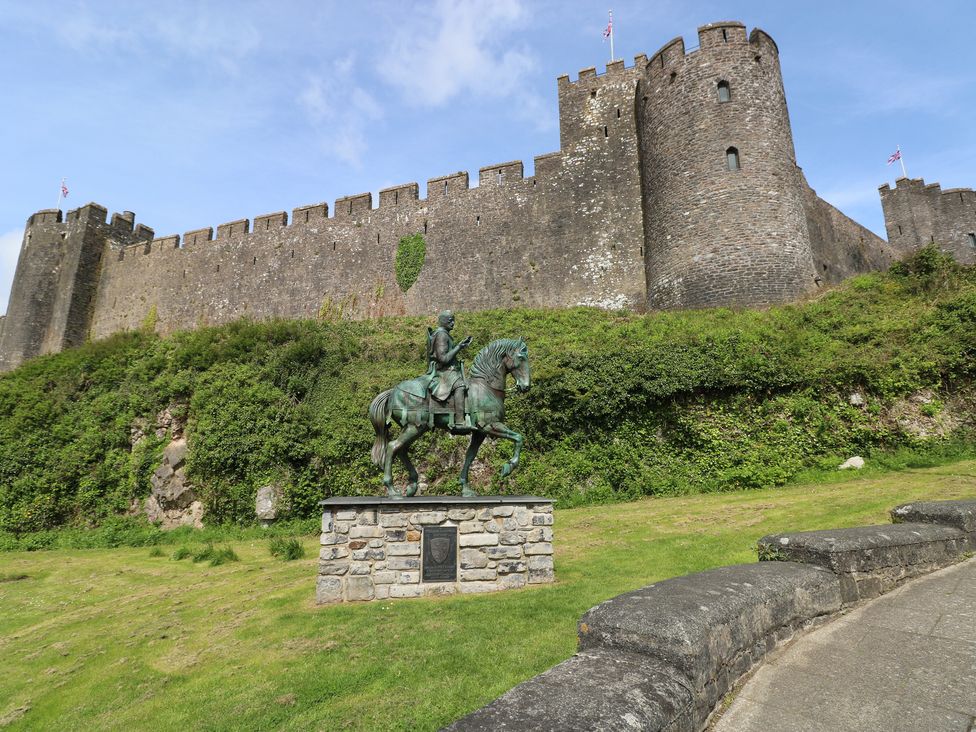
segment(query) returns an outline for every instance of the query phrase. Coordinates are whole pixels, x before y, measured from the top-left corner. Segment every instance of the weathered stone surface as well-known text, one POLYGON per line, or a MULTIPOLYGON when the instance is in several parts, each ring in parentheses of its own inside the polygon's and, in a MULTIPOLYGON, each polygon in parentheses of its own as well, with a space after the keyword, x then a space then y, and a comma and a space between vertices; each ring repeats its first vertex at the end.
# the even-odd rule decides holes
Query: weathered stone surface
POLYGON ((480 521, 464 521, 459 524, 459 534, 478 533, 483 533, 485 530, 484 522, 480 521))
POLYGON ((413 514, 410 518, 410 522, 415 525, 421 525, 438 524, 443 523, 446 519, 446 511, 425 511, 413 514))
POLYGON ((491 509, 491 515, 494 517, 508 517, 512 516, 514 512, 514 508, 510 506, 499 506, 491 509))
POLYGON ((320 576, 317 578, 316 589, 316 603, 324 604, 342 601, 342 587, 343 581, 341 578, 332 576, 320 576))
POLYGON ((411 584, 420 582, 420 573, 416 571, 406 571, 398 573, 397 582, 401 584, 411 584))
POLYGON ((386 541, 393 542, 402 542, 406 540, 407 536, 407 531, 404 529, 392 529, 386 531, 386 541))
POLYGON ((764 558, 780 558, 827 568, 839 575, 844 603, 851 603, 861 599, 875 597, 907 579, 960 560, 971 547, 970 536, 959 529, 934 524, 905 523, 765 536, 759 542, 760 556, 764 558))
POLYGON ((386 536, 383 527, 368 525, 364 526, 358 525, 350 527, 348 535, 350 539, 363 538, 378 538, 386 536))
POLYGON ((553 531, 551 527, 547 526, 541 526, 533 529, 527 533, 526 540, 531 543, 540 542, 551 542, 553 537, 553 531))
POLYGON ((709 684, 719 699, 728 689, 723 687, 722 669, 782 628, 804 623, 815 617, 836 612, 841 608, 840 582, 834 574, 818 567, 790 562, 763 562, 755 564, 732 566, 663 581, 609 600, 589 610, 579 621, 580 649, 612 649, 643 654, 669 664, 693 681, 695 689, 704 690, 709 684))
POLYGON ((331 546, 325 546, 320 549, 319 559, 327 561, 349 557, 349 551, 345 546, 333 545, 331 546))
POLYGON ((487 557, 494 560, 505 559, 519 559, 522 555, 522 550, 520 546, 516 545, 512 546, 495 546, 487 548, 487 557))
POLYGON ((154 472, 150 479, 151 491, 144 504, 144 510, 149 521, 167 530, 181 526, 192 526, 202 529, 203 506, 186 477, 184 464, 187 452, 187 442, 185 438, 179 438, 171 441, 164 449, 160 465, 154 472))
POLYGON ((530 569, 528 572, 528 582, 531 584, 537 584, 553 582, 555 578, 555 575, 553 569, 530 569))
POLYGON ((533 516, 532 521, 532 526, 551 526, 553 523, 553 518, 551 514, 538 514, 538 513, 533 516))
POLYGON ((282 488, 275 484, 260 487, 257 492, 255 500, 255 509, 256 517, 263 522, 270 522, 277 519, 281 505, 284 496, 282 488))
POLYGON ((420 584, 404 585, 395 584, 390 586, 389 596, 392 598, 409 598, 422 596, 423 592, 423 588, 420 584))
POLYGON ((417 543, 401 543, 397 544, 390 544, 387 548, 387 554, 392 557, 399 556, 420 556, 421 552, 421 546, 417 543))
POLYGON ((387 568, 394 570, 411 570, 420 568, 420 562, 419 558, 405 557, 392 557, 387 560, 387 568))
POLYGON ((421 532, 416 530, 408 530, 406 536, 406 540, 410 542, 419 542, 421 539, 421 532))
POLYGON ((321 533, 331 533, 333 530, 333 516, 331 511, 326 511, 322 513, 321 528, 321 533))
POLYGON ((499 543, 503 545, 517 545, 525 543, 525 538, 519 531, 504 531, 499 534, 499 543))
POLYGON ((368 601, 374 599, 374 585, 372 579, 367 576, 351 576, 346 579, 346 598, 350 601, 368 601))
POLYGON ((497 577, 497 572, 493 569, 462 569, 459 573, 459 577, 462 582, 475 581, 494 581, 497 577))
POLYGON ((461 509, 456 508, 448 510, 447 515, 448 520, 455 521, 469 521, 475 518, 475 510, 470 508, 463 508, 461 509))
POLYGON ((514 732, 588 732, 595 730, 664 730, 686 732, 693 728, 686 725, 668 726, 694 703, 689 691, 690 681, 665 664, 638 654, 600 650, 587 650, 514 688, 498 699, 446 728, 453 732, 481 732, 485 730, 510 730, 514 732))
POLYGON ((390 584, 396 581, 398 572, 392 571, 384 570, 374 572, 373 577, 374 583, 378 585, 381 584, 390 584))
POLYGON ((380 513, 378 519, 379 525, 388 528, 405 528, 408 524, 408 520, 406 515, 402 514, 380 513))
POLYGON ((519 573, 513 574, 499 575, 498 585, 500 589, 517 589, 525 586, 527 582, 527 578, 525 574, 519 573))
POLYGON ((357 511, 353 510, 339 510, 336 512, 335 519, 338 521, 355 521, 357 518, 357 511))
POLYGON ((526 572, 528 567, 525 561, 517 560, 504 560, 497 563, 497 570, 499 574, 522 573, 526 572))
POLYGON ((468 534, 459 536, 458 541, 460 547, 469 547, 490 546, 498 544, 498 534, 468 534))
POLYGON ((483 550, 476 548, 465 548, 460 550, 460 567, 463 569, 474 569, 486 567, 488 562, 488 556, 483 550))
POLYGON ((320 535, 320 544, 324 546, 338 544, 347 544, 347 536, 339 533, 332 532, 330 533, 324 533, 320 535))
POLYGON ((499 588, 495 581, 472 581, 470 582, 461 582, 459 586, 460 592, 464 594, 480 593, 497 591, 499 588))
POLYGON ((331 575, 340 576, 346 574, 348 571, 350 562, 346 561, 320 561, 319 566, 319 575, 331 575))
POLYGON ((538 543, 528 544, 524 547, 524 552, 527 556, 536 555, 551 555, 553 552, 553 545, 548 542, 536 542, 538 543))
POLYGON ((349 549, 354 550, 358 550, 363 549, 367 547, 367 541, 360 539, 349 541, 347 545, 349 549))
POLYGON ((899 523, 906 522, 939 524, 952 527, 971 534, 976 532, 976 500, 957 500, 953 501, 923 501, 900 505, 891 511, 892 522, 899 523))
POLYGON ((533 570, 552 569, 554 565, 553 558, 551 555, 536 555, 528 558, 528 569, 533 570))
POLYGON ((842 470, 846 470, 850 469, 859 470, 863 468, 865 464, 865 462, 863 458, 859 456, 855 456, 848 459, 838 466, 838 469, 842 470))

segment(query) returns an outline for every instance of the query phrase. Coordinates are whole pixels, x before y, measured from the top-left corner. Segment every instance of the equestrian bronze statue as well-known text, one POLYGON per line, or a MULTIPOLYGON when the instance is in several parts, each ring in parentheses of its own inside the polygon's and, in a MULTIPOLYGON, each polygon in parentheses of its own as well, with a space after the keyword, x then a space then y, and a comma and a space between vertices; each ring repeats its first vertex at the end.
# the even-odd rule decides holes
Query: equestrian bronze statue
POLYGON ((376 434, 372 452, 372 461, 384 471, 383 482, 389 496, 395 498, 415 496, 418 486, 418 473, 408 454, 411 444, 429 429, 438 428, 457 434, 471 434, 460 477, 463 497, 477 495, 468 482, 469 468, 486 437, 509 439, 515 444, 513 456, 501 468, 501 477, 508 477, 518 464, 524 436, 504 425, 505 409, 506 377, 512 374, 517 392, 529 390, 531 381, 527 347, 523 338, 494 340, 477 353, 467 376, 459 356, 471 343, 470 336, 455 344, 450 334, 455 322, 452 312, 444 311, 438 317, 438 329, 428 329, 427 348, 428 371, 424 375, 401 383, 377 396, 369 406, 369 416, 376 434), (393 486, 392 465, 394 458, 399 458, 408 472, 408 486, 401 496, 393 486), (398 437, 391 439, 390 427, 394 421, 401 427, 398 437))

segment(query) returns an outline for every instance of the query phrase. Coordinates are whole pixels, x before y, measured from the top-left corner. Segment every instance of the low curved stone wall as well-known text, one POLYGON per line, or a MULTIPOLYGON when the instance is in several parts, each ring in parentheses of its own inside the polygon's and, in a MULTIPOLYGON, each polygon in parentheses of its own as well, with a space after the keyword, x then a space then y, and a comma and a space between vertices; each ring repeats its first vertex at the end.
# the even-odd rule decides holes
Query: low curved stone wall
POLYGON ((976 501, 910 503, 892 510, 894 525, 764 536, 759 545, 760 563, 727 567, 667 580, 618 596, 587 611, 578 625, 579 652, 567 661, 518 686, 490 704, 449 726, 449 730, 665 730, 669 732, 697 732, 705 727, 718 704, 735 683, 777 645, 810 626, 820 624, 853 603, 886 592, 902 581, 959 561, 976 549, 976 501))

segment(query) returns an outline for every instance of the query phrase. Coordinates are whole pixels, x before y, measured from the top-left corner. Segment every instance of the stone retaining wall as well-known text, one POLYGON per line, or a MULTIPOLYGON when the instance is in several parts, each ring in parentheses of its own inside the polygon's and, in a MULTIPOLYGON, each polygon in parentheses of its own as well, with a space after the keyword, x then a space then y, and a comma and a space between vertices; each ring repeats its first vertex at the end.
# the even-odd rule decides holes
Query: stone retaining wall
POLYGON ((316 596, 318 604, 495 591, 554 581, 552 499, 528 496, 466 498, 456 497, 427 497, 411 499, 365 498, 335 498, 323 502, 321 545, 316 596), (445 567, 453 579, 424 580, 423 532, 441 527, 455 528, 457 533, 447 532, 457 545, 444 544, 445 550, 456 551, 456 566, 445 567))
POLYGON ((810 627, 824 622, 857 601, 886 592, 904 580, 958 561, 976 551, 976 500, 909 504, 892 510, 892 520, 912 523, 768 536, 759 541, 760 560, 757 564, 733 566, 666 580, 603 602, 583 615, 578 627, 579 652, 570 659, 516 687, 492 703, 449 726, 450 730, 506 729, 511 731, 640 729, 694 732, 704 729, 714 711, 738 680, 780 643, 810 627))

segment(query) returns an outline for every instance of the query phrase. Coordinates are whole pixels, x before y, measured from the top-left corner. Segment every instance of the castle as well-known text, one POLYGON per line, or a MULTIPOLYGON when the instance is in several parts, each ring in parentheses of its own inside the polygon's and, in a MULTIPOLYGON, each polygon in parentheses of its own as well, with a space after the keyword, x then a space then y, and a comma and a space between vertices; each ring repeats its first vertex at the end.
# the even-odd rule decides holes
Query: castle
POLYGON ((560 151, 535 157, 534 176, 525 178, 521 160, 481 168, 478 187, 470 188, 468 172, 459 172, 428 180, 424 199, 416 182, 381 190, 376 209, 370 192, 338 199, 331 211, 322 203, 231 222, 160 239, 129 212, 112 214, 94 202, 66 214, 44 209, 29 218, 5 319, 0 319, 0 370, 9 370, 27 359, 151 322, 162 333, 241 318, 308 318, 326 311, 356 317, 513 307, 665 308, 763 305, 788 302, 856 273, 880 269, 929 240, 957 242, 971 260, 976 241, 972 190, 940 193, 919 181, 899 181, 895 191, 881 189, 889 237, 887 243, 816 196, 797 164, 776 46, 769 34, 732 21, 701 26, 696 50, 677 37, 650 58, 640 54, 631 68, 615 60, 599 75, 593 67, 558 79, 560 151), (404 291, 396 284, 395 259, 401 237, 422 234, 426 257, 417 279, 404 291))

